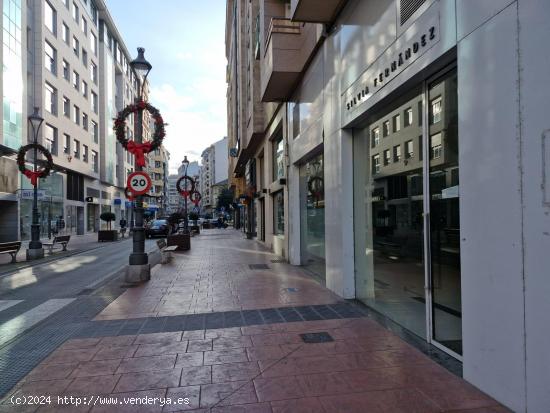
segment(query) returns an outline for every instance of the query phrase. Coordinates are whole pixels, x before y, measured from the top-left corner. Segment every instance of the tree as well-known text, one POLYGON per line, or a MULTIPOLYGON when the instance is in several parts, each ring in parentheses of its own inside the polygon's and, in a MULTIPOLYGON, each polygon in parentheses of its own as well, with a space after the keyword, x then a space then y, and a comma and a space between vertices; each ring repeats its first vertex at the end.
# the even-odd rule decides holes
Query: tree
POLYGON ((101 212, 100 219, 103 221, 107 222, 108 230, 111 230, 111 222, 115 220, 116 219, 116 215, 112 212, 103 212, 102 214, 101 212))
POLYGON ((217 208, 219 211, 223 207, 226 211, 229 210, 229 207, 233 202, 234 195, 232 190, 229 188, 224 188, 218 197, 217 202, 217 208))

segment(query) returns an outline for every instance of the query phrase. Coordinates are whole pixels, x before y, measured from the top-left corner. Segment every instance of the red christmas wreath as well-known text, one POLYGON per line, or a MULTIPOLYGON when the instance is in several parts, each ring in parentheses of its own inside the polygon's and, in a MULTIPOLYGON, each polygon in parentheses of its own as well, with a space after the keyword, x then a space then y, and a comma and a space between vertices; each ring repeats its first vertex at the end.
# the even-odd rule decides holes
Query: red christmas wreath
POLYGON ((22 146, 19 150, 17 156, 17 163, 19 171, 26 176, 30 180, 32 185, 36 186, 38 182, 38 178, 43 178, 48 176, 50 172, 53 167, 53 159, 51 153, 43 146, 37 143, 32 143, 22 146), (34 171, 26 169, 25 160, 25 156, 27 152, 32 149, 35 149, 43 155, 46 159, 46 163, 44 168, 34 171))
POLYGON ((159 110, 145 101, 140 101, 135 104, 131 104, 117 114, 119 115, 114 119, 114 124, 113 128, 117 139, 123 147, 135 156, 136 160, 136 165, 141 167, 145 166, 145 155, 160 147, 165 136, 165 124, 159 110), (152 141, 144 142, 140 144, 126 138, 126 119, 131 113, 135 113, 146 109, 151 115, 154 121, 154 129, 152 141))
POLYGON ((190 200, 196 205, 194 206, 198 206, 202 198, 201 193, 195 190, 190 194, 190 200))
POLYGON ((187 197, 192 193, 195 191, 195 181, 190 176, 186 175, 180 177, 177 182, 176 185, 177 189, 181 196, 186 197, 187 197), (184 180, 185 182, 185 186, 183 189, 181 185, 184 180), (188 186, 189 182, 190 184, 190 189, 188 186))

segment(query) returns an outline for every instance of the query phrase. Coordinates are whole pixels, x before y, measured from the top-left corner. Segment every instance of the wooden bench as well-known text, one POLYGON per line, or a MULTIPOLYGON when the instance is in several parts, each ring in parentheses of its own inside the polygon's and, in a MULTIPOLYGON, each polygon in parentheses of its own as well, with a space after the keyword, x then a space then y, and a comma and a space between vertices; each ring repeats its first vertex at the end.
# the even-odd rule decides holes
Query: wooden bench
POLYGON ((55 245, 60 245, 62 246, 62 251, 66 251, 67 244, 69 243, 70 239, 70 235, 65 235, 61 236, 55 236, 52 242, 43 242, 42 245, 47 247, 49 249, 49 253, 51 254, 55 245))
POLYGON ((12 263, 16 262, 16 257, 21 247, 21 241, 12 241, 14 242, 0 243, 0 254, 2 254, 7 253, 11 255, 12 259, 12 263))
POLYGON ((161 253, 161 264, 165 264, 169 262, 172 258, 172 252, 177 250, 178 246, 176 245, 171 246, 167 246, 166 240, 165 239, 161 239, 156 241, 158 247, 161 253))

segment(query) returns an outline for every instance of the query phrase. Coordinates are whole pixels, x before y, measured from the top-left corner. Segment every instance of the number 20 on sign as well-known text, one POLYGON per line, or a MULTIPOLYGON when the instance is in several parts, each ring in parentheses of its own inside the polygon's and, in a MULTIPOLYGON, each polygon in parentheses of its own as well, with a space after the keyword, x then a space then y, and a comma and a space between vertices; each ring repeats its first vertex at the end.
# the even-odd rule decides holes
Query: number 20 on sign
POLYGON ((137 171, 139 172, 134 172, 129 175, 127 179, 127 186, 134 195, 142 195, 148 192, 152 184, 151 179, 147 173, 142 171, 137 171))

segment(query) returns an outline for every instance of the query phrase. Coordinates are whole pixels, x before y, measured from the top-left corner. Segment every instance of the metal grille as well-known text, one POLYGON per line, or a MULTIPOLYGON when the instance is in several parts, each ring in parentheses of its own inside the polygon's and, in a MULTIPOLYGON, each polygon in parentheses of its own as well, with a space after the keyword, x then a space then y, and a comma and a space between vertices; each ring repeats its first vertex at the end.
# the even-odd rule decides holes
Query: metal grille
POLYGON ((400 24, 403 25, 420 7, 427 0, 400 0, 400 24))

